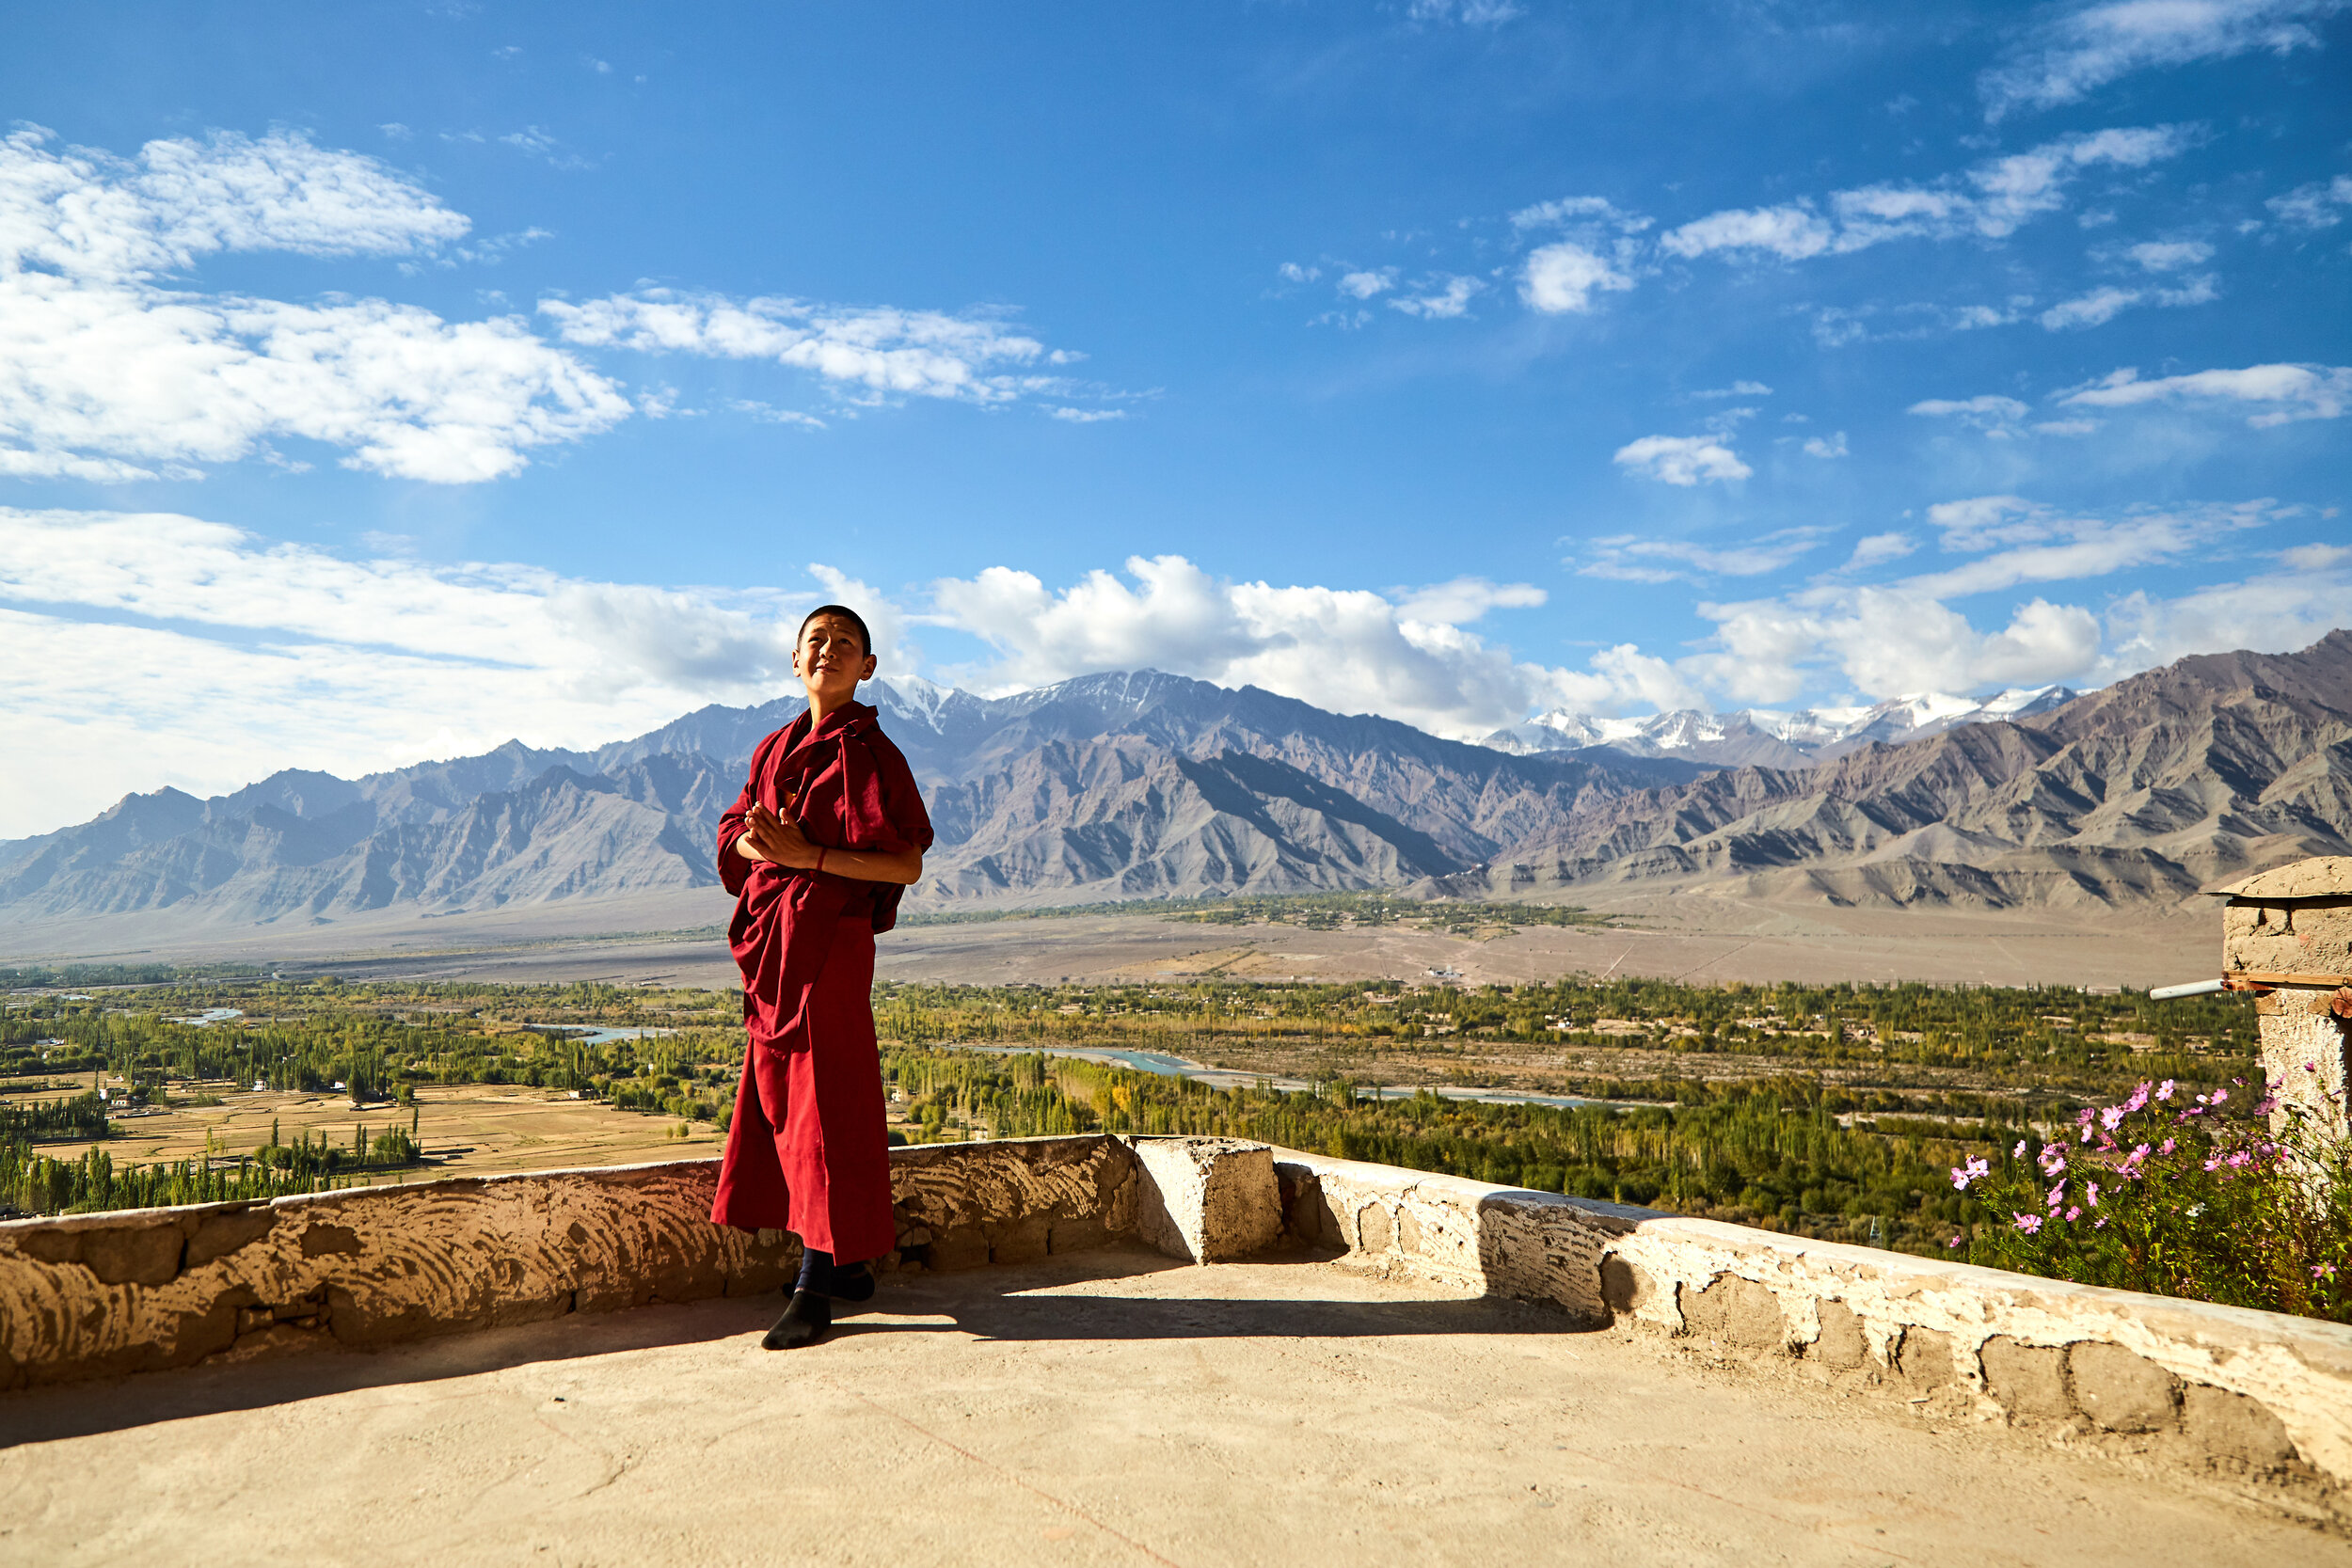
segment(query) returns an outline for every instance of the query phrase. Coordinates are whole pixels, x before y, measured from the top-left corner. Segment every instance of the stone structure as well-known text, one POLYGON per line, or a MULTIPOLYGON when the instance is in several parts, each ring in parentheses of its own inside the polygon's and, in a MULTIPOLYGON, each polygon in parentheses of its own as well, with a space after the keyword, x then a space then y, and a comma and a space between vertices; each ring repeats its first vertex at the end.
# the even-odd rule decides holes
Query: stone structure
POLYGON ((1193 1262, 1232 1261, 1262 1251, 1279 1237, 1284 1225, 1271 1151, 1266 1146, 1224 1138, 1152 1136, 1134 1138, 1130 1144, 1146 1176, 1139 1226, 1140 1238, 1163 1253, 1193 1262))
MULTIPOLYGON (((1087 1136, 902 1148, 892 1152, 900 1243, 883 1270, 951 1270, 1025 1261, 1134 1238, 1186 1261, 1226 1260, 1285 1240, 1381 1275, 1418 1275, 1557 1308, 1574 1327, 1670 1336, 1697 1353, 2106 1449, 2133 1464, 2186 1465, 2290 1514, 2352 1528, 2352 1329, 2308 1320, 2103 1290, 1624 1207, 1221 1140, 1087 1136)), ((0 1386, 20 1386, 210 1361, 231 1362, 311 1345, 358 1347, 582 1311, 781 1290, 798 1261, 788 1237, 723 1231, 707 1221, 717 1163, 694 1162, 362 1189, 278 1200, 0 1224, 0 1386)))
POLYGON ((2352 1132, 2346 1090, 2352 1053, 2346 1032, 2352 1031, 2352 857, 2321 857, 2259 873, 2224 889, 2224 979, 2265 988, 2256 998, 2265 1074, 2280 1086, 2272 1128, 2282 1132, 2297 1117, 2337 1140, 2352 1132))

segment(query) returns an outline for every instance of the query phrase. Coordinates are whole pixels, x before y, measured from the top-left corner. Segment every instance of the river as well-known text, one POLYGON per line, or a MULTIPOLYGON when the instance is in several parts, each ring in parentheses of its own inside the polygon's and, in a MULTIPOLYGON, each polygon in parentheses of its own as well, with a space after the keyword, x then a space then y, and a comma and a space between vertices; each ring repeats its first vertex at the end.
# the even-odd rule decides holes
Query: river
MULTIPOLYGON (((1308 1081, 1216 1068, 1168 1053, 1138 1050, 1104 1048, 1056 1048, 944 1041, 939 1048, 992 1054, 1043 1054, 1092 1061, 1163 1076, 1180 1077, 1224 1089, 1263 1085, 1283 1092, 1309 1092, 1317 1086, 1308 1081)), ((1356 1098, 1369 1100, 1408 1100, 1424 1091, 1449 1100, 1491 1104, 1528 1104, 1565 1109, 1590 1106, 1619 1108, 1663 1103, 1646 1101, 1619 1101, 1460 1086, 1359 1085, 1356 1098)))

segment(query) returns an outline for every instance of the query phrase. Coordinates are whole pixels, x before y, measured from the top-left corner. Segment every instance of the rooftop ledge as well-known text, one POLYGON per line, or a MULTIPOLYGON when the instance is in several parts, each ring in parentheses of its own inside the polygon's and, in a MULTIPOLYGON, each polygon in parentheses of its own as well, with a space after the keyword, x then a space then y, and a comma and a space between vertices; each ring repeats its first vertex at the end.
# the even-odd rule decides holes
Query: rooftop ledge
POLYGON ((537 1544, 564 1560, 774 1559, 737 1533, 755 1515, 826 1560, 977 1560, 1066 1550, 1073 1560, 1479 1560, 1574 1535, 1592 1550, 1640 1561, 1753 1552, 1846 1562, 1854 1549, 1947 1561, 2061 1531, 2071 1559, 2298 1561, 2336 1557, 2352 1527, 2352 1329, 2277 1315, 2122 1292, 1228 1140, 1092 1135, 894 1149, 898 1240, 876 1300, 817 1349, 771 1355, 755 1347, 798 1261, 790 1238, 710 1226, 716 1161, 561 1171, 0 1224, 1 1556, 21 1560, 246 1560, 259 1544, 311 1541, 330 1557, 512 1559, 537 1544), (358 1515, 317 1507, 339 1481, 368 1505, 358 1515))

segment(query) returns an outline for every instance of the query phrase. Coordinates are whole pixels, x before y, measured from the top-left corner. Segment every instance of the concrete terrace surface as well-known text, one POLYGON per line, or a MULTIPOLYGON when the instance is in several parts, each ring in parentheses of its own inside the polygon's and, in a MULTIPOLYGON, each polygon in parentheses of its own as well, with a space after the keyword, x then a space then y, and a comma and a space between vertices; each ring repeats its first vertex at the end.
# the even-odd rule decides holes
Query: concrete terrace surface
POLYGON ((609 1564, 1088 1564, 1644 1563, 2289 1564, 2345 1561, 2345 1545, 2200 1487, 1971 1421, 1947 1422, 1747 1366, 1710 1367, 1661 1341, 1571 1331, 1557 1312, 1297 1258, 1193 1267, 1130 1247, 970 1273, 894 1277, 819 1347, 767 1354, 757 1340, 782 1304, 774 1295, 582 1316, 358 1354, 323 1352, 0 1396, 0 1563, 250 1564, 259 1561, 609 1564))

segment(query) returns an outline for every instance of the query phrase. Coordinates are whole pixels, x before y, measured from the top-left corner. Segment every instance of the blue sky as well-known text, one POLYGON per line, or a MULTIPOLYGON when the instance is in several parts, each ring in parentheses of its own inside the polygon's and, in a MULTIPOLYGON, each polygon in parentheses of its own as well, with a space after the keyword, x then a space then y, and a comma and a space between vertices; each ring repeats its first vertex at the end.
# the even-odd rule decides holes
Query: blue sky
POLYGON ((773 694, 798 610, 837 591, 875 611, 887 668, 993 691, 1143 663, 1474 736, 1535 711, 1799 705, 2110 678, 2194 650, 2298 646, 2352 618, 2345 429, 2352 385, 2352 8, 2338 0, 2177 0, 2046 6, 1398 2, 1140 8, 368 5, 61 8, 11 19, 0 95, 0 630, 8 646, 0 835, 78 820, 132 787, 226 788, 288 763, 355 772, 498 742, 594 743, 702 704, 773 694))

